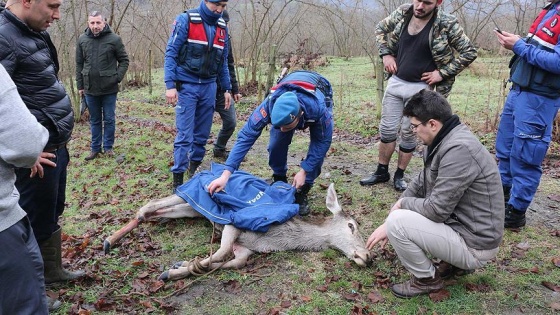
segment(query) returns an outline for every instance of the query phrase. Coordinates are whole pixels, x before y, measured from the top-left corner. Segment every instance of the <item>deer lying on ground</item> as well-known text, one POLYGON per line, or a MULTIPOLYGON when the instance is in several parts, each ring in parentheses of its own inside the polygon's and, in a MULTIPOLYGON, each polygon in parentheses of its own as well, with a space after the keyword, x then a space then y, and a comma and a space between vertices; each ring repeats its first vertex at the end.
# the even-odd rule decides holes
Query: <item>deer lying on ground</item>
MULTIPOLYGON (((370 258, 369 252, 366 248, 362 237, 359 232, 357 222, 343 211, 339 205, 333 183, 328 188, 326 200, 327 207, 334 215, 320 222, 312 219, 304 220, 295 216, 284 224, 274 225, 265 233, 241 230, 231 225, 226 225, 223 230, 220 247, 213 255, 198 262, 186 261, 176 264, 173 269, 166 271, 160 276, 160 280, 177 280, 200 272, 200 269, 211 270, 218 268, 232 268, 237 269, 245 266, 249 257, 255 252, 264 253, 268 252, 294 250, 305 251, 320 251, 330 248, 337 249, 360 266, 365 266, 370 258), (232 252, 235 258, 227 260, 232 252)), ((111 246, 142 221, 149 219, 161 217, 169 218, 198 217, 203 216, 176 194, 162 199, 151 201, 138 211, 136 219, 107 239, 104 244, 106 253, 111 246)))

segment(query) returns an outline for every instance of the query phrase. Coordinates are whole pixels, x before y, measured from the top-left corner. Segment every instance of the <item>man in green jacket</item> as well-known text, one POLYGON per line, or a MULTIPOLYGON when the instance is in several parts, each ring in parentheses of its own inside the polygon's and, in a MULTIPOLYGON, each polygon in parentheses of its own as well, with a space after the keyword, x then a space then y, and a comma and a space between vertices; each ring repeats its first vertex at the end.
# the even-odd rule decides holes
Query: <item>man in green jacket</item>
POLYGON ((90 127, 92 135, 90 154, 84 160, 94 160, 103 150, 107 156, 114 156, 113 149, 115 129, 115 114, 118 85, 124 77, 128 68, 129 60, 120 36, 114 33, 99 11, 93 11, 88 18, 88 29, 79 37, 76 49, 76 80, 80 96, 85 97, 90 116, 90 127))
POLYGON ((419 90, 427 88, 433 89, 447 97, 455 80, 455 76, 477 58, 476 49, 464 32, 455 17, 438 8, 444 0, 412 0, 412 3, 402 5, 379 23, 376 28, 376 40, 380 56, 382 56, 385 72, 390 76, 382 103, 382 115, 379 128, 380 140, 377 170, 370 176, 359 181, 361 185, 373 185, 390 180, 389 163, 397 144, 397 140, 400 133, 397 167, 393 177, 393 186, 398 191, 404 191, 408 185, 404 179, 404 173, 410 161, 417 144, 414 136, 409 127, 410 123, 407 117, 403 117, 402 113, 406 101, 419 90))

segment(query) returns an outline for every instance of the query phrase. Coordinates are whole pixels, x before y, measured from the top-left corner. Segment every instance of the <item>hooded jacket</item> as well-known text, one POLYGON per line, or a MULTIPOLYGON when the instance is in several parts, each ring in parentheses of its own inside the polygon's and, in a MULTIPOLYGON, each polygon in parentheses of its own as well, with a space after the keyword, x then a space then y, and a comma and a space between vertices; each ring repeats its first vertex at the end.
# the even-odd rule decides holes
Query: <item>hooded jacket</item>
POLYGON ((102 95, 113 94, 118 92, 118 84, 123 80, 129 65, 129 59, 127 53, 120 37, 114 33, 107 23, 103 29, 96 37, 88 27, 83 34, 79 37, 76 49, 76 79, 78 90, 85 90, 85 93, 93 96, 102 95))
MULTIPOLYGON (((436 17, 429 35, 431 48, 433 59, 443 79, 436 87, 436 91, 447 97, 448 96, 455 81, 455 76, 476 59, 477 55, 477 51, 455 17, 446 13, 442 10, 436 9, 436 17), (455 56, 453 50, 457 50, 458 56, 455 56)), ((405 27, 412 17, 414 8, 412 4, 404 4, 394 11, 387 17, 378 23, 376 27, 376 41, 380 56, 388 55, 397 56, 398 44, 401 35, 405 27)))
POLYGON ((45 148, 63 145, 70 140, 71 135, 74 124, 74 117, 70 99, 58 77, 59 66, 57 52, 55 47, 46 31, 37 32, 31 29, 21 20, 8 10, 0 6, 0 61, 14 82, 22 99, 29 110, 36 118, 49 132, 49 140, 45 148))

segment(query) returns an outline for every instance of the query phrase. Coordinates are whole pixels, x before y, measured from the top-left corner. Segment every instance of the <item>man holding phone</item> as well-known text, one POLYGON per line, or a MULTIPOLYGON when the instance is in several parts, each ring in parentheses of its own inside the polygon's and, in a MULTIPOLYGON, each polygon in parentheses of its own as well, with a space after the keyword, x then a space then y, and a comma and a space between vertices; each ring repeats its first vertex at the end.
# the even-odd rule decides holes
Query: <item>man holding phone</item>
POLYGON ((520 228, 526 225, 525 214, 537 190, 542 173, 541 165, 550 144, 554 119, 560 106, 560 42, 560 24, 557 17, 560 7, 560 0, 554 0, 547 4, 533 23, 526 37, 522 38, 520 36, 497 29, 496 35, 501 45, 515 53, 510 65, 510 79, 513 83, 505 103, 496 139, 496 155, 498 159, 506 206, 504 227, 509 228, 520 228))

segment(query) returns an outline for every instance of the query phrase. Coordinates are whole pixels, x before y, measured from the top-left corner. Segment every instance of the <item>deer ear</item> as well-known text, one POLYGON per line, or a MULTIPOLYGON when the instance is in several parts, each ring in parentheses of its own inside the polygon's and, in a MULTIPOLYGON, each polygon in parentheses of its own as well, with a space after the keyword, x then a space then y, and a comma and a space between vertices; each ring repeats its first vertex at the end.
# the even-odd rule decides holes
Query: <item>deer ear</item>
POLYGON ((341 212, 342 210, 338 202, 337 196, 336 192, 334 188, 334 183, 331 183, 328 189, 326 200, 326 204, 328 209, 335 215, 341 212))

